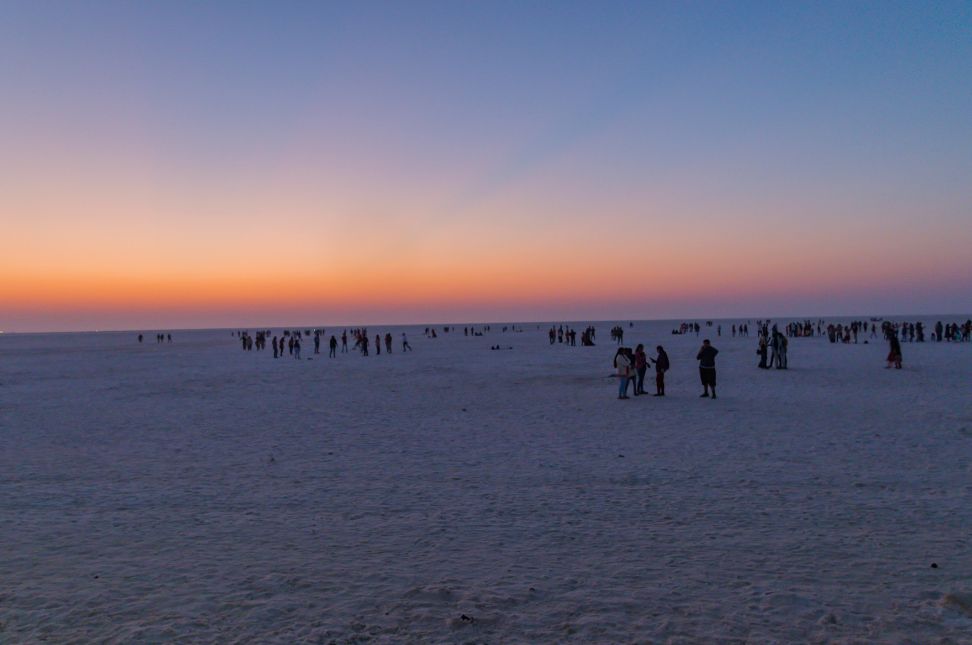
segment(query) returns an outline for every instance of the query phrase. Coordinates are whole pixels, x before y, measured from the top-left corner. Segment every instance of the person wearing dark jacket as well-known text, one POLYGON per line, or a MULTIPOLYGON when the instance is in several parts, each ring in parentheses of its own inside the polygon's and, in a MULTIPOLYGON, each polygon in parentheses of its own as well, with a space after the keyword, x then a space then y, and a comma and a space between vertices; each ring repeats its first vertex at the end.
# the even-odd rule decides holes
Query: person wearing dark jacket
POLYGON ((634 361, 637 378, 635 385, 635 394, 636 396, 645 394, 644 387, 644 379, 648 365, 648 358, 641 343, 636 348, 634 355, 634 361))
POLYGON ((656 394, 653 396, 665 396, 665 374, 670 367, 669 357, 661 345, 656 347, 658 354, 654 360, 656 375, 656 394))
POLYGON ((893 331, 888 335, 890 346, 890 351, 887 360, 888 363, 887 368, 891 368, 892 363, 896 369, 901 369, 902 365, 902 352, 900 342, 897 336, 893 331))
POLYGON ((699 360, 700 376, 704 391, 700 398, 710 398, 709 389, 712 388, 711 398, 716 399, 716 377, 715 358, 718 353, 717 349, 713 347, 708 339, 704 339, 702 347, 697 355, 697 360, 699 360))

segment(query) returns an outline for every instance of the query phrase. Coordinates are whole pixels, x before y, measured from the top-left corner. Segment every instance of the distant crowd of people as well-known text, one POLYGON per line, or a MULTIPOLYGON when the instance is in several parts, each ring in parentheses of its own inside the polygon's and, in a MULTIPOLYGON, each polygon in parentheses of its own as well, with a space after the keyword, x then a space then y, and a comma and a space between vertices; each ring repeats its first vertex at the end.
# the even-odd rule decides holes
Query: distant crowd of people
MULTIPOLYGON (((316 356, 321 353, 321 346, 326 338, 330 358, 336 358, 339 345, 341 353, 349 353, 352 349, 364 356, 370 355, 372 348, 377 355, 381 355, 383 345, 387 355, 393 352, 393 335, 389 332, 382 336, 376 333, 373 346, 366 328, 341 331, 340 340, 334 333, 327 339, 326 329, 302 330, 282 330, 279 335, 272 335, 271 330, 259 330, 252 334, 248 331, 236 331, 231 333, 239 339, 243 351, 262 350, 266 349, 267 339, 271 338, 271 345, 274 358, 281 358, 287 355, 297 360, 301 359, 304 339, 313 343, 313 352, 316 356), (354 342, 349 351, 349 335, 354 342)), ((406 332, 401 332, 401 348, 404 353, 412 350, 406 332)))
MULTIPOLYGON (((548 337, 550 346, 556 343, 563 343, 569 346, 576 346, 577 334, 577 330, 561 325, 559 327, 553 326, 548 330, 548 337)), ((593 326, 589 326, 581 333, 581 342, 582 346, 594 346, 595 336, 596 332, 593 326)))
MULTIPOLYGON (((786 323, 783 328, 769 320, 756 320, 758 368, 788 370, 789 339, 826 335, 830 343, 858 343, 862 337, 865 344, 881 335, 888 344, 887 367, 901 369, 903 364, 902 342, 926 342, 926 330, 923 322, 868 320, 830 323, 807 320, 786 323)), ((242 351, 265 350, 269 338, 274 358, 289 356, 300 361, 303 341, 312 342, 314 355, 320 354, 322 343, 327 342, 330 358, 336 358, 339 346, 341 353, 358 352, 364 356, 394 353, 392 332, 371 336, 367 328, 346 329, 328 338, 325 328, 298 330, 283 330, 276 336, 269 330, 231 332, 238 338, 242 351)), ((665 396, 665 375, 671 366, 669 356, 661 345, 656 346, 656 355, 649 358, 642 343, 632 349, 624 346, 625 326, 619 323, 610 329, 611 339, 619 345, 612 361, 619 381, 618 399, 628 399, 631 388, 635 397, 646 394, 644 383, 647 370, 654 365, 656 396, 665 396)), ((706 338, 696 355, 703 398, 716 398, 716 355, 720 352, 706 338)), ((935 322, 930 336, 932 342, 972 342, 972 320, 954 323, 935 322)), ((561 323, 548 329, 549 345, 576 346, 577 329, 561 323)), ((699 334, 702 328, 699 322, 684 322, 672 330, 672 335, 699 334)), ((462 327, 464 337, 479 337, 491 331, 491 325, 462 327)), ((589 324, 581 333, 581 346, 595 346, 596 328, 589 324)), ((733 324, 730 328, 733 337, 749 337, 751 321, 733 324)), ((172 333, 155 333, 156 343, 172 343, 172 333)), ((413 351, 406 334, 403 330, 400 347, 403 353, 413 351)), ((705 325, 721 337, 722 325, 706 320, 705 325)), ((428 339, 438 338, 437 328, 429 326, 423 330, 428 339)), ((512 346, 490 345, 491 350, 513 350, 512 346)), ((513 325, 504 325, 502 331, 524 331, 513 325)), ((457 332, 456 326, 442 326, 443 333, 457 332)), ((138 343, 144 343, 144 334, 138 333, 138 343)))
MULTIPOLYGON (((167 342, 170 343, 172 342, 172 337, 171 333, 157 333, 155 335, 156 343, 158 344, 167 342)), ((142 343, 144 339, 144 335, 140 332, 137 337, 139 343, 142 343)))
MULTIPOLYGON (((878 320, 841 322, 828 324, 821 320, 808 320, 784 324, 782 332, 779 325, 768 320, 755 322, 758 335, 757 354, 759 358, 757 368, 788 370, 789 339, 826 335, 831 343, 854 343, 866 336, 876 340, 880 335, 888 343, 887 368, 902 369, 903 359, 901 342, 925 342, 925 329, 922 322, 895 322, 878 320)), ((664 396, 664 372, 670 368, 670 362, 662 347, 657 347, 659 355, 654 358, 647 357, 642 344, 633 349, 619 346, 612 362, 619 380, 618 399, 629 399, 628 390, 633 384, 635 396, 644 394, 643 384, 645 373, 652 363, 656 366, 656 396, 664 396)), ((716 377, 715 360, 718 350, 706 338, 697 354, 703 391, 701 397, 716 398, 716 377)), ((931 333, 931 342, 972 342, 972 319, 964 322, 952 323, 936 322, 931 333)), ((695 322, 684 322, 672 330, 673 335, 699 333, 702 326, 695 322)), ((732 336, 749 336, 749 322, 731 325, 732 336)), ((621 344, 624 336, 624 326, 618 325, 611 329, 612 338, 621 344)), ((721 326, 706 321, 706 327, 714 327, 721 336, 721 326)))

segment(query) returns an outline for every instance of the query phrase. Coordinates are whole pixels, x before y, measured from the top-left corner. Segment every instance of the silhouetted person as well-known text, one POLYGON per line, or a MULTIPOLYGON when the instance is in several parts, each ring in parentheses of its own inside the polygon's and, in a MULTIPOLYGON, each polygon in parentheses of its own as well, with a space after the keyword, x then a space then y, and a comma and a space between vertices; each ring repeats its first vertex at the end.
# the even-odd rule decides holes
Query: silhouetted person
POLYGON ((637 379, 635 385, 635 396, 645 394, 644 389, 644 379, 648 365, 648 360, 643 344, 638 344, 635 350, 634 357, 634 365, 637 379))
POLYGON ((655 396, 665 396, 665 374, 670 367, 669 357, 661 345, 656 347, 658 354, 654 360, 656 375, 656 392, 655 396))
POLYGON ((887 359, 888 364, 885 368, 891 368, 893 364, 896 369, 901 369, 902 365, 902 352, 900 343, 897 335, 892 332, 888 336, 890 346, 890 350, 887 359))
POLYGON ((787 357, 788 347, 788 341, 785 335, 777 332, 776 337, 777 342, 776 355, 776 361, 775 365, 776 369, 788 369, 788 361, 787 357))
POLYGON ((705 391, 700 396, 700 398, 706 398, 710 397, 709 391, 711 387, 711 398, 716 399, 716 375, 715 358, 718 353, 717 349, 713 347, 708 339, 705 339, 702 346, 697 355, 699 363, 700 378, 705 391))

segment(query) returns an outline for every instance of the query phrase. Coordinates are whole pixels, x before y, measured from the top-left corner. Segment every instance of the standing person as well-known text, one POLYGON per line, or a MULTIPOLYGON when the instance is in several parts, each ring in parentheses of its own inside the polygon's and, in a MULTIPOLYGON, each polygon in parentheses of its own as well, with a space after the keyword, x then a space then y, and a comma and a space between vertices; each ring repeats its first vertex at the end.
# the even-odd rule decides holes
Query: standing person
POLYGON ((320 335, 319 333, 315 333, 314 338, 314 353, 315 355, 320 353, 320 335))
POLYGON ((709 389, 711 388, 711 398, 716 399, 716 375, 715 358, 719 351, 712 345, 708 339, 705 339, 701 348, 696 357, 699 362, 700 376, 704 391, 699 398, 710 398, 709 389))
POLYGON ((630 378, 632 365, 625 350, 627 348, 619 347, 614 358, 614 366, 617 370, 617 374, 619 381, 618 399, 628 399, 627 392, 628 383, 630 378))
POLYGON ((392 353, 393 337, 389 331, 385 336, 385 341, 386 351, 388 354, 392 353))
POLYGON ((300 360, 301 356, 301 341, 299 336, 294 338, 293 356, 296 360, 300 360))
POLYGON ((890 351, 887 358, 888 365, 885 367, 889 369, 893 366, 897 369, 901 369, 902 365, 902 353, 899 340, 896 334, 892 331, 888 335, 890 346, 890 351))
POLYGON ((775 325, 774 326, 772 332, 771 340, 769 342, 769 346, 771 351, 770 355, 769 366, 778 365, 779 345, 779 335, 775 325))
POLYGON ((401 336, 402 338, 402 351, 404 352, 411 351, 411 347, 408 341, 406 333, 402 332, 401 336))
POLYGON ((648 365, 648 359, 643 344, 639 344, 636 348, 634 356, 635 367, 637 378, 635 385, 635 396, 645 394, 644 389, 644 379, 648 365))
POLYGON ((278 344, 278 340, 277 336, 273 336, 272 341, 273 356, 275 359, 278 358, 278 352, 279 348, 278 344))
POLYGON ((348 343, 347 332, 346 328, 342 333, 341 339, 342 345, 341 353, 348 353, 348 348, 347 341, 348 343))
POLYGON ((762 369, 768 369, 769 365, 767 364, 768 344, 766 337, 760 334, 757 353, 759 354, 760 360, 758 367, 762 369))
POLYGON ((333 359, 336 355, 337 342, 337 338, 332 334, 329 343, 329 357, 333 359))
POLYGON ((670 367, 670 363, 668 355, 660 344, 656 349, 658 353, 654 360, 656 375, 656 394, 653 396, 665 396, 665 374, 670 367))
POLYGON ((380 355, 381 353, 381 338, 380 334, 376 334, 376 339, 375 343, 376 351, 376 355, 380 355))

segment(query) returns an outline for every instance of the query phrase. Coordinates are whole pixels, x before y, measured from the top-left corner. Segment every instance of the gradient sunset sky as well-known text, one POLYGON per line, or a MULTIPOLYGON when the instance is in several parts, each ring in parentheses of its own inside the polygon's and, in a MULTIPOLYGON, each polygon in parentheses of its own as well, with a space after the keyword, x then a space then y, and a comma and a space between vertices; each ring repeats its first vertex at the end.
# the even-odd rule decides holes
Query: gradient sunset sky
POLYGON ((972 2, 631 2, 346 2, 31 2, 0 2, 0 331, 371 323, 939 313, 972 311, 972 2))

